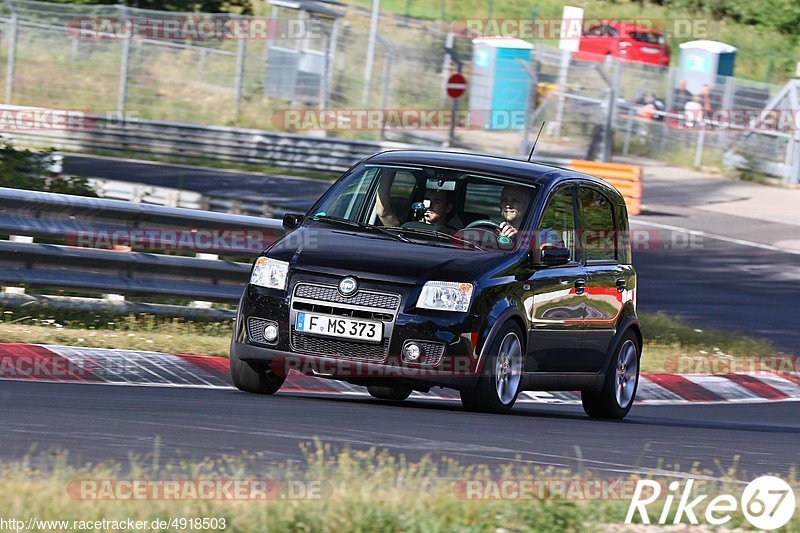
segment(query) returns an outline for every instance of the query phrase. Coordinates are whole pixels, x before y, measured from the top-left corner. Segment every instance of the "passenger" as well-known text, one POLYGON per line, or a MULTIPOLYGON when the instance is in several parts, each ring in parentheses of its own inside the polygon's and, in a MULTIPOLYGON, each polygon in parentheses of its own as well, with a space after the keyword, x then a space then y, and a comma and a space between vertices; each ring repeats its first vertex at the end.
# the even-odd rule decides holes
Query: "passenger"
POLYGON ((391 205, 391 188, 396 174, 396 170, 384 170, 378 188, 376 198, 376 213, 383 226, 390 227, 395 227, 400 226, 400 222, 391 205))
POLYGON ((401 226, 405 228, 430 229, 446 233, 452 234, 461 229, 461 225, 456 218, 449 216, 453 210, 454 206, 452 192, 443 190, 427 189, 425 196, 426 209, 421 221, 415 221, 407 222, 401 226))

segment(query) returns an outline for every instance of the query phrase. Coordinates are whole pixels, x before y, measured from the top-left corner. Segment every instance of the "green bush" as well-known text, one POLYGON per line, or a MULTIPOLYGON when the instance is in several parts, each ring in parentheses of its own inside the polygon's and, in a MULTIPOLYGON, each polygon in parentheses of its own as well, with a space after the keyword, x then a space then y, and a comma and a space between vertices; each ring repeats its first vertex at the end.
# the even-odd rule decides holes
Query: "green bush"
POLYGON ((94 197, 98 196, 89 185, 86 179, 82 177, 53 176, 50 168, 54 161, 52 149, 37 153, 27 149, 16 149, 9 140, 0 138, 0 186, 19 189, 60 193, 94 197))

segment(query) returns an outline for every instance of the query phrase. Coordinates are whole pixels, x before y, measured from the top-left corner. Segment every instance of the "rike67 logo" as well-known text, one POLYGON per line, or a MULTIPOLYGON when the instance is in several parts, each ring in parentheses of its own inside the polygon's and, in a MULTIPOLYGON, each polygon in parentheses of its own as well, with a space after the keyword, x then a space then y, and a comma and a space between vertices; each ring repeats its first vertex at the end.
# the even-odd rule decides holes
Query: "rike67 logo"
POLYGON ((630 524, 637 513, 643 524, 651 524, 651 511, 660 512, 656 523, 665 526, 672 515, 671 523, 677 525, 686 521, 693 525, 699 525, 698 515, 704 518, 706 523, 713 526, 721 526, 730 521, 734 513, 741 512, 754 528, 765 530, 774 530, 787 524, 794 514, 796 503, 794 491, 790 485, 780 478, 772 476, 762 476, 750 482, 744 489, 739 499, 729 494, 720 494, 710 499, 708 494, 698 494, 693 491, 694 480, 688 479, 682 487, 680 481, 670 481, 665 497, 661 483, 654 480, 638 480, 625 520, 625 524, 630 524))

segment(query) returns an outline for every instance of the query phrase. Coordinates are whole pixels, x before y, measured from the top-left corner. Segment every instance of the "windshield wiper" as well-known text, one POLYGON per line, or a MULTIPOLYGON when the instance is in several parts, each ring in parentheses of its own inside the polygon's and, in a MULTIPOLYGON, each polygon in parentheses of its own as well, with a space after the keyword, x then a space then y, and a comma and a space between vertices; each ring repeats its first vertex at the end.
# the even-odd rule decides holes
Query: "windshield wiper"
POLYGON ((339 217, 335 217, 326 215, 315 215, 311 219, 337 223, 365 230, 370 230, 377 231, 396 240, 404 242, 412 242, 411 240, 401 235, 392 232, 383 227, 365 223, 363 223, 339 217))
POLYGON ((317 221, 325 221, 343 224, 354 227, 359 227, 362 225, 360 223, 347 219, 341 217, 337 217, 326 215, 313 215, 310 219, 317 221))
POLYGON ((454 241, 458 241, 459 243, 466 244, 473 248, 473 249, 483 251, 483 248, 482 248, 473 242, 444 232, 433 229, 410 228, 396 227, 383 228, 389 230, 395 230, 429 236, 433 236, 443 240, 454 241))

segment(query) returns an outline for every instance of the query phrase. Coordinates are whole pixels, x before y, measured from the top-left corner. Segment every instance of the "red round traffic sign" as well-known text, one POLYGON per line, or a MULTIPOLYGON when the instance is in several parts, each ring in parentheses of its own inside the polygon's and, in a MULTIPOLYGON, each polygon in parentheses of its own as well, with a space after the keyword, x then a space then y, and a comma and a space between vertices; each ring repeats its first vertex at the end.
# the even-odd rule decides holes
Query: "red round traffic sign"
POLYGON ((460 98, 465 92, 467 85, 467 81, 465 77, 458 73, 453 73, 448 80, 446 86, 448 97, 455 99, 460 98))

